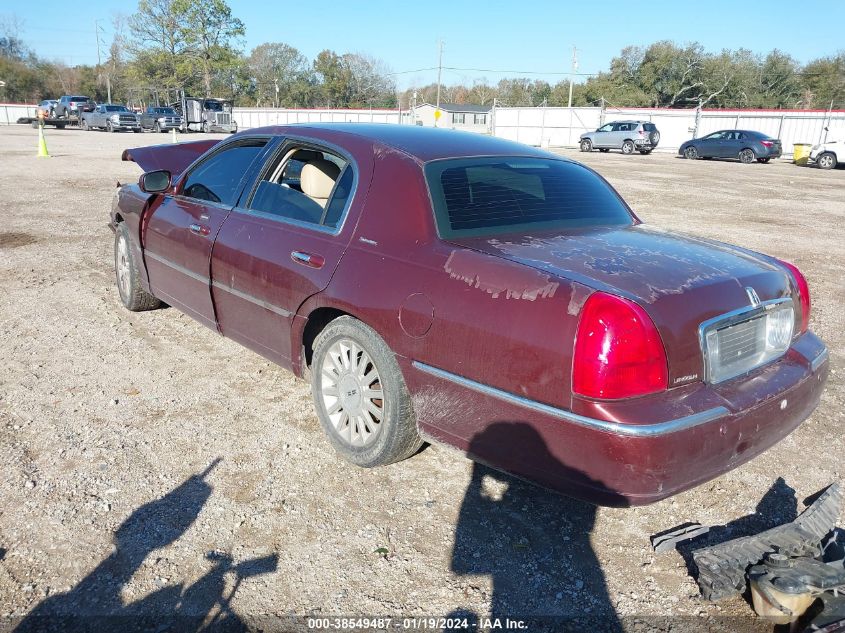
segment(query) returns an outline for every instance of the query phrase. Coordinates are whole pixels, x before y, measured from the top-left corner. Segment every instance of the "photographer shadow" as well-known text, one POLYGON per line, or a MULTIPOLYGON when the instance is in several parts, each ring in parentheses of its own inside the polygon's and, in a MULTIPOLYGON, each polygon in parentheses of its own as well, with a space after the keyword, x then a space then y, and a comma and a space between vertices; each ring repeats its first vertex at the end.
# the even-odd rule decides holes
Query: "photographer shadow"
POLYGON ((120 593, 151 553, 172 544, 182 536, 195 521, 211 494, 212 488, 204 479, 221 460, 217 459, 203 472, 192 476, 164 496, 139 507, 119 526, 114 535, 115 550, 71 590, 45 599, 32 609, 15 629, 15 633, 31 633, 48 631, 79 632, 121 631, 125 632, 161 630, 182 632, 205 630, 243 631, 248 629, 230 606, 230 601, 243 578, 274 571, 278 562, 275 555, 234 565, 231 558, 219 552, 210 553, 205 557, 215 563, 204 576, 188 587, 178 584, 166 586, 134 602, 124 603, 120 593), (236 578, 232 590, 225 594, 225 575, 233 572, 236 578))
MULTIPOLYGON (((488 575, 492 581, 492 593, 489 597, 489 618, 501 621, 523 619, 532 631, 618 631, 622 629, 609 595, 601 565, 590 543, 590 535, 595 524, 597 507, 530 484, 476 462, 459 514, 450 569, 460 575, 488 575)), ((541 436, 531 427, 524 423, 496 422, 472 439, 467 452, 475 459, 496 459, 497 463, 530 464, 533 471, 546 473, 549 480, 566 480, 583 489, 604 489, 602 502, 611 505, 626 505, 626 500, 583 473, 564 464, 551 454, 541 436)), ((448 617, 469 620, 471 629, 479 626, 479 619, 488 617, 462 608, 452 612, 448 617)))

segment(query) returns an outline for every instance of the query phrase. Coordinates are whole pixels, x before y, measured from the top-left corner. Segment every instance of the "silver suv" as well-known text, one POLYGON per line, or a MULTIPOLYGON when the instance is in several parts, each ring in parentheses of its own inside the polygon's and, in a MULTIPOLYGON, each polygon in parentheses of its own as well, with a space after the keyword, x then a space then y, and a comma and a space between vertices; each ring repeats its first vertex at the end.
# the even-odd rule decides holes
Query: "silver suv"
POLYGON ((660 134, 656 127, 653 123, 640 121, 614 121, 604 125, 593 132, 585 133, 580 136, 580 148, 582 152, 589 152, 595 149, 606 152, 612 149, 621 149, 622 153, 631 154, 636 150, 643 154, 649 154, 659 144, 660 134))

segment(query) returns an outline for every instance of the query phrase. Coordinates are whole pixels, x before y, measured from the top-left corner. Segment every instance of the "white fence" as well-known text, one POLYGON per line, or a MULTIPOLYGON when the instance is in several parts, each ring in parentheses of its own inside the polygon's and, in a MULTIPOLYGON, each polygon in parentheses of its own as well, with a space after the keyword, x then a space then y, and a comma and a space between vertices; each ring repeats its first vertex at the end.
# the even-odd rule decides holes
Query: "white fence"
MULTIPOLYGON (((491 117, 491 133, 495 136, 537 146, 576 146, 582 132, 594 130, 604 123, 626 119, 647 120, 655 123, 661 134, 660 149, 676 150, 685 140, 721 129, 753 129, 782 140, 784 154, 791 154, 795 143, 818 143, 824 140, 845 140, 845 111, 738 110, 703 110, 697 114, 695 110, 578 107, 572 108, 534 107, 516 108, 496 107, 491 117)), ((283 124, 325 122, 350 122, 407 124, 412 122, 409 112, 400 110, 336 109, 332 110, 306 109, 238 108, 233 111, 234 117, 241 129, 283 124)), ((0 104, 0 125, 14 124, 20 117, 36 117, 35 105, 0 104)))
POLYGON ((617 108, 534 108, 495 108, 492 131, 495 136, 537 146, 576 146, 582 133, 595 130, 605 123, 617 120, 642 120, 654 122, 661 134, 660 149, 676 150, 684 141, 722 129, 753 129, 782 140, 784 154, 791 154, 795 143, 818 143, 824 140, 845 139, 845 112, 766 110, 702 110, 699 115, 693 110, 617 108))
POLYGON ((398 123, 403 122, 403 112, 399 110, 337 109, 332 110, 308 109, 245 108, 237 107, 233 109, 233 115, 240 128, 244 129, 272 125, 281 125, 297 123, 331 122, 398 123))

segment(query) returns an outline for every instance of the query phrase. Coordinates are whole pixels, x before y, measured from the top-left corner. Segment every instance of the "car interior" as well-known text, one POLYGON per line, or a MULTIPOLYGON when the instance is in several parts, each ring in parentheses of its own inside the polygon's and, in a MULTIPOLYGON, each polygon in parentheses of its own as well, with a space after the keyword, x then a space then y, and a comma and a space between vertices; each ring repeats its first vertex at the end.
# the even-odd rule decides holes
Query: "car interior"
POLYGON ((306 148, 293 148, 286 151, 278 163, 259 184, 249 205, 250 209, 297 221, 334 227, 339 219, 351 189, 352 179, 352 170, 347 168, 347 161, 329 152, 306 148))

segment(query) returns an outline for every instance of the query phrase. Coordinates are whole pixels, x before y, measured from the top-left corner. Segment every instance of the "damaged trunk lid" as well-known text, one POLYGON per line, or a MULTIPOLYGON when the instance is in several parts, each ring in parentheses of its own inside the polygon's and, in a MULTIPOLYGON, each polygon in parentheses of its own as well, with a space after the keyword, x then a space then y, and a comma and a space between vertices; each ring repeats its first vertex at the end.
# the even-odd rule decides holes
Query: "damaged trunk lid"
POLYGON ((791 286, 786 272, 769 257, 710 240, 676 234, 640 224, 625 227, 600 227, 553 233, 515 233, 493 237, 471 237, 453 238, 448 241, 470 249, 506 259, 607 292, 634 300, 648 312, 661 334, 668 358, 670 388, 702 380, 703 360, 699 337, 699 326, 704 322, 732 311, 752 306, 753 296, 762 302, 791 296, 791 286))
POLYGON ((193 162, 219 142, 219 140, 203 140, 191 142, 133 148, 124 150, 121 160, 136 162, 144 173, 159 170, 167 170, 172 174, 174 182, 193 162))

